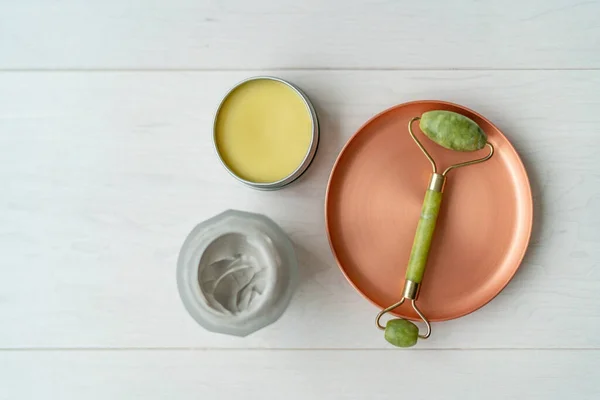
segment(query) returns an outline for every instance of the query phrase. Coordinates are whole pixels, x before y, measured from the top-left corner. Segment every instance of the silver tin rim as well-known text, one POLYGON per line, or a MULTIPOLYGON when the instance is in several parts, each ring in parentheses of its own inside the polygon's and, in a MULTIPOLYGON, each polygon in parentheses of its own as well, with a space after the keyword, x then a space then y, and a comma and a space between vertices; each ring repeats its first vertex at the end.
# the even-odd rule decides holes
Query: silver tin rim
POLYGON ((219 159, 227 172, 240 182, 255 189, 264 190, 276 190, 285 187, 298 179, 308 168, 312 162, 316 154, 320 136, 318 117, 315 109, 307 95, 298 87, 292 83, 283 79, 271 76, 254 76, 239 82, 228 91, 221 101, 215 113, 213 124, 213 145, 219 159), (278 181, 266 183, 253 182, 244 179, 237 175, 225 162, 219 151, 216 138, 216 126, 220 110, 227 99, 237 88, 246 83, 255 80, 270 80, 282 83, 289 87, 298 94, 305 104, 311 117, 312 127, 312 131, 311 142, 308 150, 304 158, 298 167, 288 176, 278 181))

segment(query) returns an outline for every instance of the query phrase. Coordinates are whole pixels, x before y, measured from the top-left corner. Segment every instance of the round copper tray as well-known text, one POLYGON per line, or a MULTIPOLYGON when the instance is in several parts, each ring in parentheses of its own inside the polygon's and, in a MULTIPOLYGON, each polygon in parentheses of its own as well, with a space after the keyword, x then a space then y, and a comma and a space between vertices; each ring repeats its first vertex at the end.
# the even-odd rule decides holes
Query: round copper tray
MULTIPOLYGON (((386 307, 400 300, 406 267, 423 199, 431 172, 430 164, 412 140, 407 130, 408 120, 429 110, 440 109, 458 112, 471 118, 483 128, 496 151, 492 159, 484 163, 455 170, 449 173, 444 192, 443 202, 418 303, 421 310, 432 321, 442 321, 460 317, 476 310, 490 301, 506 286, 517 270, 526 251, 532 227, 532 196, 525 168, 514 148, 497 127, 480 115, 462 106, 440 101, 418 101, 398 105, 375 116, 359 129, 342 150, 334 166, 328 184, 325 209, 328 236, 333 253, 343 273, 356 289, 379 308, 386 307)), ((450 164, 482 156, 486 152, 463 153, 447 150, 428 140, 414 123, 415 132, 436 160, 441 171, 450 164)), ((404 305, 394 310, 393 314, 406 318, 419 319, 409 305, 404 305)))

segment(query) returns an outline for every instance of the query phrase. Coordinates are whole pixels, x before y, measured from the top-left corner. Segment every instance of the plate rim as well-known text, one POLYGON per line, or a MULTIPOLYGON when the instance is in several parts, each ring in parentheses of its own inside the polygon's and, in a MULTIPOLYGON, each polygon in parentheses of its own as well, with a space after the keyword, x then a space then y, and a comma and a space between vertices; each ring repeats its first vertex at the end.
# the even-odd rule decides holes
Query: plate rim
MULTIPOLYGON (((350 285, 364 298, 380 310, 382 307, 362 291, 347 274, 345 269, 342 265, 333 245, 330 224, 329 206, 332 180, 342 157, 351 144, 366 127, 379 118, 397 109, 417 104, 432 103, 459 108, 480 118, 493 127, 505 140, 509 148, 515 155, 524 178, 524 186, 527 192, 524 196, 527 200, 527 207, 530 217, 526 220, 527 224, 525 238, 522 249, 519 250, 518 257, 515 268, 511 271, 507 278, 493 295, 483 303, 468 311, 457 314, 447 318, 430 318, 429 322, 441 322, 460 318, 475 312, 491 302, 505 289, 512 280, 521 266, 529 248, 533 228, 534 208, 530 179, 524 164, 519 154, 511 142, 497 126, 481 114, 469 108, 459 104, 447 101, 430 99, 428 100, 416 100, 400 103, 390 107, 374 115, 362 124, 350 137, 339 152, 330 172, 327 183, 324 206, 325 226, 330 249, 338 267, 350 285)), ((406 319, 415 320, 419 319, 394 310, 390 314, 406 319)))

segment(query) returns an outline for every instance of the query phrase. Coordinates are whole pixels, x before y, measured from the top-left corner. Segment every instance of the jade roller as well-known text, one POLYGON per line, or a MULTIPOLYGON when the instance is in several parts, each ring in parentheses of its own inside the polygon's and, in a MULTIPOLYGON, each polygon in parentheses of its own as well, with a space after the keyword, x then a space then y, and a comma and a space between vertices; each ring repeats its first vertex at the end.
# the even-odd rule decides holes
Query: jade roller
POLYGON ((420 117, 413 117, 408 124, 408 130, 412 138, 431 164, 433 171, 425 196, 408 263, 402 297, 398 302, 380 311, 376 318, 376 324, 378 328, 385 331, 385 339, 392 344, 399 347, 410 347, 416 344, 418 338, 427 339, 431 333, 431 326, 428 320, 418 308, 417 301, 440 208, 445 181, 448 173, 454 169, 483 162, 489 160, 494 152, 494 148, 487 140, 487 135, 473 120, 455 112, 437 110, 423 113, 420 117), (485 146, 489 147, 489 154, 485 157, 452 165, 447 168, 440 174, 435 161, 415 135, 411 127, 415 121, 419 121, 419 127, 426 136, 434 142, 443 147, 451 150, 465 152, 480 150, 485 146), (402 305, 406 301, 410 301, 413 309, 425 324, 426 330, 423 334, 419 333, 419 328, 412 322, 402 318, 389 320, 384 327, 380 322, 383 315, 402 305))

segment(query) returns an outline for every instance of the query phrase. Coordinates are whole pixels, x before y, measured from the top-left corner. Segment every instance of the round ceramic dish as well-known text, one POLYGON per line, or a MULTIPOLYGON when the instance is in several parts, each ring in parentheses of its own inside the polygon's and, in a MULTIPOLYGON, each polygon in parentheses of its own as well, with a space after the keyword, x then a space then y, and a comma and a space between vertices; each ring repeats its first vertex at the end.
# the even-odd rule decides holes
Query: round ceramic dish
MULTIPOLYGON (((472 119, 482 127, 497 151, 492 159, 479 165, 452 171, 444 191, 444 198, 419 299, 420 310, 432 321, 442 321, 461 317, 478 309, 490 301, 506 286, 517 270, 526 251, 532 227, 532 197, 526 171, 516 151, 499 129, 479 114, 461 106, 441 101, 418 101, 399 105, 378 114, 361 127, 345 146, 335 164, 328 184, 325 209, 328 236, 333 253, 343 273, 356 289, 379 308, 387 307, 400 299, 407 264, 423 199, 423 194, 431 173, 431 166, 411 138, 407 130, 408 120, 425 112, 438 109, 458 112, 472 119)), ((485 150, 472 154, 447 150, 425 138, 416 125, 415 131, 442 169, 451 164, 484 155, 485 150)), ((403 305, 392 312, 397 316, 415 320, 419 318, 409 305, 403 305)))

